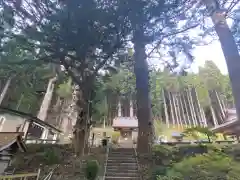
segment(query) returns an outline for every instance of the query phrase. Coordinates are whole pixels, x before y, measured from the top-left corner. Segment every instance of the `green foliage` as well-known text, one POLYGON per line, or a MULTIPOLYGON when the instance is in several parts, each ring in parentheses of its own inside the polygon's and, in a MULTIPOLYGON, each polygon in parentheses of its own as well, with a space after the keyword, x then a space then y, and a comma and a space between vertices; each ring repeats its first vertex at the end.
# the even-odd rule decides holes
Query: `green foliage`
POLYGON ((231 145, 225 145, 225 146, 221 148, 221 151, 233 158, 234 160, 240 162, 240 148, 239 144, 235 144, 231 145))
POLYGON ((53 150, 55 149, 51 149, 49 148, 45 150, 44 153, 44 160, 47 165, 56 164, 60 163, 60 159, 58 154, 53 150))
POLYGON ((153 147, 153 159, 155 164, 152 175, 152 179, 163 180, 180 180, 187 179, 192 180, 196 179, 203 180, 207 179, 212 180, 218 180, 219 178, 225 180, 237 180, 240 172, 239 164, 240 162, 239 149, 239 145, 216 145, 212 144, 206 145, 197 144, 195 145, 183 145, 173 146, 157 145, 153 147))
POLYGON ((95 180, 97 178, 99 169, 99 165, 97 161, 98 160, 87 160, 85 171, 85 177, 89 180, 95 180))
MULTIPOLYGON (((172 168, 168 171, 166 176, 165 179, 167 178, 175 180, 181 179, 198 180, 218 180, 219 178, 223 180, 229 180, 238 179, 237 173, 238 174, 240 173, 240 169, 234 161, 230 158, 223 154, 215 153, 216 152, 212 153, 200 155, 183 159, 181 162, 174 164, 172 168)), ((157 180, 162 180, 160 176, 157 180)))
POLYGON ((112 142, 113 144, 117 144, 120 137, 120 132, 118 131, 114 131, 111 136, 112 142))
POLYGON ((70 78, 67 82, 60 84, 59 85, 57 90, 57 94, 61 97, 63 98, 67 98, 71 96, 72 94, 72 82, 70 78))
POLYGON ((194 127, 185 129, 186 130, 182 133, 186 136, 190 136, 197 140, 199 140, 201 136, 201 135, 205 135, 208 139, 210 141, 211 139, 209 138, 216 137, 216 134, 209 129, 210 128, 204 127, 196 126, 198 127, 194 127))

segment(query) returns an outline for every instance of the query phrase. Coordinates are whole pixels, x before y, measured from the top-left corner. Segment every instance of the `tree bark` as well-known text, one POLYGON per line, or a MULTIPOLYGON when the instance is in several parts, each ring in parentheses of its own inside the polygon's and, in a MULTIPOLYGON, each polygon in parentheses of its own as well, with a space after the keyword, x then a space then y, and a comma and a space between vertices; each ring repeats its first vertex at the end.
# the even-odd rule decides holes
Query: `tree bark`
POLYGON ((196 115, 193 103, 193 100, 190 89, 188 87, 187 89, 188 94, 190 109, 191 109, 192 117, 194 119, 192 119, 194 123, 194 126, 198 126, 197 118, 196 115))
POLYGON ((171 92, 168 92, 169 105, 170 111, 170 122, 171 120, 170 124, 175 127, 175 120, 174 111, 172 99, 172 95, 171 92))
POLYGON ((167 93, 163 88, 162 92, 163 96, 164 112, 165 116, 165 121, 167 125, 168 129, 170 126, 169 121, 169 117, 167 109, 166 98, 166 93, 167 93))
POLYGON ((138 132, 138 136, 137 151, 141 154, 147 154, 151 151, 152 135, 153 131, 152 127, 151 110, 151 104, 149 94, 149 78, 148 65, 146 59, 145 45, 143 28, 138 26, 138 30, 134 33, 134 40, 133 38, 134 46, 134 51, 135 49, 134 57, 135 61, 134 68, 136 79, 136 88, 137 94, 136 92, 137 102, 137 111, 138 125, 139 127, 138 132))
POLYGON ((193 104, 196 115, 197 121, 198 122, 200 126, 204 126, 204 122, 201 112, 200 101, 199 103, 198 95, 196 91, 196 88, 192 88, 191 91, 191 95, 193 99, 193 104))
POLYGON ((8 79, 0 95, 0 105, 1 105, 6 95, 11 83, 12 79, 12 77, 8 78, 8 79))
POLYGON ((211 14, 211 18, 212 20, 221 45, 226 62, 230 79, 234 99, 237 113, 238 120, 240 117, 240 85, 239 81, 240 71, 240 57, 237 46, 232 33, 226 21, 226 15, 220 8, 218 1, 214 0, 203 0, 208 10, 211 14))
POLYGON ((48 110, 51 104, 51 101, 53 96, 54 86, 55 81, 56 83, 57 78, 55 77, 49 80, 47 89, 42 102, 39 112, 37 116, 40 120, 45 121, 47 116, 48 110))
POLYGON ((189 111, 186 101, 185 91, 183 90, 181 93, 181 98, 183 102, 183 109, 184 117, 187 119, 186 122, 187 127, 191 127, 191 124, 189 112, 188 109, 189 111))
POLYGON ((76 93, 78 113, 77 120, 74 129, 74 146, 76 155, 83 156, 84 154, 89 152, 89 146, 88 141, 90 133, 90 127, 91 123, 90 120, 92 108, 91 104, 92 96, 92 89, 94 84, 94 80, 90 77, 89 77, 83 82, 87 82, 82 84, 82 89, 78 87, 77 93, 76 93))

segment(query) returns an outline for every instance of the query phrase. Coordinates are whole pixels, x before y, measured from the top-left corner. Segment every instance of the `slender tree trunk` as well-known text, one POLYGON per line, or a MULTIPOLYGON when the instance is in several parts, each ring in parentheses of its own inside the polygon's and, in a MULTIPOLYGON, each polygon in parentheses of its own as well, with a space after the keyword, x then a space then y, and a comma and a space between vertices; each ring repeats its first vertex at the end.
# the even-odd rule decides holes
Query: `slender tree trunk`
POLYGON ((149 80, 148 65, 146 60, 146 56, 144 38, 144 31, 142 27, 138 27, 138 29, 134 34, 134 41, 133 39, 135 52, 134 55, 135 63, 134 68, 136 79, 136 86, 137 94, 136 92, 137 102, 137 114, 139 129, 138 134, 138 138, 137 151, 141 154, 148 154, 151 149, 153 127, 151 116, 151 104, 149 94, 149 80))
POLYGON ((214 124, 214 127, 218 125, 218 124, 215 113, 212 106, 210 106, 210 108, 213 120, 214 124))
POLYGON ((225 112, 223 106, 222 107, 222 102, 219 96, 219 94, 215 89, 214 91, 216 98, 217 103, 219 110, 221 118, 222 123, 224 123, 225 116, 225 112))
POLYGON ((195 126, 197 125, 195 120, 194 111, 193 113, 191 98, 189 93, 189 89, 187 88, 186 90, 187 102, 189 110, 190 118, 191 116, 190 120, 194 127, 195 126))
POLYGON ((16 108, 16 110, 18 110, 22 102, 24 95, 25 94, 21 94, 20 99, 18 101, 16 108))
POLYGON ((169 104, 170 111, 170 115, 171 123, 170 124, 175 127, 175 121, 174 110, 173 105, 171 92, 168 92, 169 104))
POLYGON ((167 93, 164 89, 162 90, 163 98, 164 109, 165 119, 166 122, 168 129, 170 125, 169 122, 169 117, 167 108, 166 99, 166 93, 167 93))
POLYGON ((197 122, 198 122, 200 126, 204 126, 204 123, 202 118, 201 109, 198 97, 196 90, 196 88, 192 88, 191 91, 191 95, 193 99, 193 105, 196 115, 197 122))
POLYGON ((179 105, 180 113, 180 117, 183 122, 184 125, 182 126, 186 127, 187 125, 186 117, 185 116, 184 111, 183 107, 184 108, 181 96, 181 92, 179 92, 178 95, 179 105))
POLYGON ((1 105, 6 95, 11 83, 12 79, 12 77, 8 78, 8 79, 0 95, 0 105, 1 105))
POLYGON ((209 144, 211 141, 210 136, 208 134, 207 136, 209 144))
POLYGON ((237 113, 238 119, 240 118, 240 85, 239 81, 240 73, 240 57, 237 46, 232 33, 226 21, 226 16, 224 12, 220 7, 220 6, 217 0, 203 0, 208 10, 211 14, 211 18, 215 27, 215 30, 219 38, 223 52, 226 62, 230 79, 234 99, 237 113))
POLYGON ((172 94, 173 108, 174 108, 175 120, 176 123, 178 128, 180 127, 180 123, 178 115, 178 111, 176 99, 175 92, 173 93, 172 94))
POLYGON ((47 89, 42 102, 39 112, 37 116, 37 117, 43 121, 45 121, 47 116, 48 110, 51 104, 51 101, 53 96, 54 86, 55 81, 56 83, 57 78, 55 77, 49 80, 47 89))
POLYGON ((186 118, 187 124, 186 122, 187 126, 187 127, 191 127, 191 123, 190 118, 189 111, 186 100, 185 92, 184 89, 181 93, 181 98, 183 102, 183 109, 184 117, 186 118))
POLYGON ((188 92, 190 101, 190 105, 192 110, 192 116, 194 120, 195 124, 195 126, 198 126, 199 124, 197 120, 196 111, 195 107, 194 106, 194 101, 191 93, 191 89, 188 88, 188 92))
POLYGON ((183 124, 184 124, 183 120, 181 116, 181 112, 179 99, 178 96, 178 92, 175 96, 176 99, 177 111, 179 122, 181 126, 181 130, 183 128, 183 124))

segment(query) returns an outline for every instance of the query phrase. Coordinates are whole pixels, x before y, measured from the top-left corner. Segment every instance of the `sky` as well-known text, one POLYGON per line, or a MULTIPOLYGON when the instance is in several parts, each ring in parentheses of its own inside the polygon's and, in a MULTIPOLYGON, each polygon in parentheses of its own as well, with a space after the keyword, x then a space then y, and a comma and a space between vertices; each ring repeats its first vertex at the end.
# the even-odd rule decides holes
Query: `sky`
POLYGON ((192 66, 192 68, 194 72, 197 71, 198 67, 199 66, 203 66, 205 61, 207 60, 211 60, 216 64, 223 74, 228 74, 227 67, 226 65, 224 56, 222 52, 221 46, 218 40, 216 40, 209 44, 210 45, 196 47, 196 48, 193 52, 194 57, 195 55, 195 61, 192 66))

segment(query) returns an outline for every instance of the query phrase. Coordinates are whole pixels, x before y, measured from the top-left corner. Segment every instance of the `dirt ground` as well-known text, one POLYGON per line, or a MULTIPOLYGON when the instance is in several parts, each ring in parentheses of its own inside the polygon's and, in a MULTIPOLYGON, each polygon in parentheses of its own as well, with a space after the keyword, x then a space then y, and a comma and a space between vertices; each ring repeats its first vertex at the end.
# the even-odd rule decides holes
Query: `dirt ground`
POLYGON ((81 158, 75 156, 72 149, 70 145, 29 145, 26 153, 19 153, 13 161, 12 166, 16 168, 15 173, 37 172, 37 171, 41 166, 41 177, 45 177, 51 170, 51 169, 56 168, 52 177, 52 180, 77 180, 84 179, 84 161, 88 159, 94 159, 98 161, 100 166, 99 176, 103 176, 105 158, 106 154, 104 149, 100 147, 94 148, 91 149, 91 153, 81 158))

